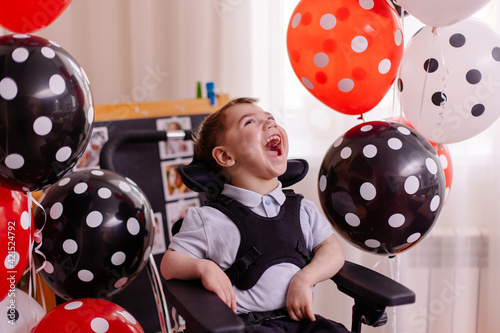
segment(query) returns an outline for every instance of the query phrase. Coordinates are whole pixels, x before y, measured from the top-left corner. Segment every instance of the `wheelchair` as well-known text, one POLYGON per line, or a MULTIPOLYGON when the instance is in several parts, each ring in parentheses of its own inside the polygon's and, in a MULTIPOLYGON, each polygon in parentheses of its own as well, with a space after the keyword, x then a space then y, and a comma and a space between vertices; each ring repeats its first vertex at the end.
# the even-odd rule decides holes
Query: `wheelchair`
MULTIPOLYGON (((163 299, 156 299, 160 316, 165 316, 159 320, 165 320, 167 308, 165 303, 169 303, 186 322, 185 332, 189 333, 208 332, 224 332, 231 333, 244 332, 244 323, 234 312, 213 293, 205 290, 200 281, 163 280, 159 276, 154 259, 150 257, 148 271, 153 287, 163 299)), ((363 324, 376 327, 384 325, 387 321, 386 307, 391 307, 415 303, 415 293, 401 284, 386 276, 370 269, 346 260, 340 271, 330 279, 337 285, 338 290, 347 295, 353 299, 351 333, 360 333, 363 324)), ((187 131, 170 131, 130 130, 115 134, 104 146, 100 155, 100 162, 101 168, 115 171, 113 165, 113 154, 120 147, 129 143, 151 143, 176 138, 191 139, 191 133, 187 131)), ((201 197, 208 197, 217 193, 225 180, 212 171, 204 164, 195 159, 188 165, 180 166, 179 171, 184 184, 192 190, 200 193, 201 197)), ((289 159, 287 170, 279 179, 284 188, 289 187, 303 179, 308 171, 308 165, 306 161, 301 159, 289 159)), ((173 227, 179 229, 179 222, 173 227)))

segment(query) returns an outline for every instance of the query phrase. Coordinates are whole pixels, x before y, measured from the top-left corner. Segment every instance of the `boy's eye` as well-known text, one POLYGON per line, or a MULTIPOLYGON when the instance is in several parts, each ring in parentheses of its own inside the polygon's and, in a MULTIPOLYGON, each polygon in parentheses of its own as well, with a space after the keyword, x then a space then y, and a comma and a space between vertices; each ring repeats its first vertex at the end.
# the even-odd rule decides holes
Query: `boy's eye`
POLYGON ((252 119, 250 119, 246 121, 245 122, 244 124, 245 126, 254 122, 254 120, 252 119))

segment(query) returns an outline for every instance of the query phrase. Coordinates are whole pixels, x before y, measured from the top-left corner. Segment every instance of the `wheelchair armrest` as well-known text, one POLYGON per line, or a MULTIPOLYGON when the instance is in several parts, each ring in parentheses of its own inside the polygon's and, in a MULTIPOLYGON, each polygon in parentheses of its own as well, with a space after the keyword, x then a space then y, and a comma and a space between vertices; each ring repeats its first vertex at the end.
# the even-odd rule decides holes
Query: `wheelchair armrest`
POLYGON ((381 307, 401 305, 415 303, 415 293, 399 283, 375 271, 348 261, 345 261, 344 265, 341 269, 332 279, 337 284, 337 288, 342 292, 353 298, 357 302, 381 307))
POLYGON ((205 289, 199 281, 168 280, 164 282, 164 293, 169 302, 185 320, 187 332, 226 332, 231 333, 244 332, 244 322, 224 303, 220 299, 217 295, 205 289))

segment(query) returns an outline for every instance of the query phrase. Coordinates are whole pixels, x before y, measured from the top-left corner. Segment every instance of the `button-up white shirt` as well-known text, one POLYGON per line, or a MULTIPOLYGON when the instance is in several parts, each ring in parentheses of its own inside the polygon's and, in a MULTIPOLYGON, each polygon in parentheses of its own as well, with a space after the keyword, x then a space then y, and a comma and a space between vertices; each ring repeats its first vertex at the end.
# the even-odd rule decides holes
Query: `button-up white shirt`
MULTIPOLYGON (((185 253, 194 258, 212 260, 224 270, 230 267, 235 260, 240 242, 240 233, 236 225, 225 214, 214 208, 207 206, 188 208, 181 230, 171 241, 169 248, 185 253)), ((290 263, 282 263, 268 268, 263 274, 255 286, 248 290, 240 290, 234 286, 239 313, 274 310, 285 307, 286 296, 289 283, 292 277, 299 271, 298 267, 290 263)), ((263 196, 258 193, 226 184, 222 193, 227 196, 238 201, 260 216, 273 217, 277 215, 286 198, 282 190, 281 184, 274 190, 263 196)), ((301 202, 300 215, 300 222, 307 248, 311 251, 324 240, 331 235, 333 231, 329 222, 319 211, 315 204, 304 198, 301 202)))

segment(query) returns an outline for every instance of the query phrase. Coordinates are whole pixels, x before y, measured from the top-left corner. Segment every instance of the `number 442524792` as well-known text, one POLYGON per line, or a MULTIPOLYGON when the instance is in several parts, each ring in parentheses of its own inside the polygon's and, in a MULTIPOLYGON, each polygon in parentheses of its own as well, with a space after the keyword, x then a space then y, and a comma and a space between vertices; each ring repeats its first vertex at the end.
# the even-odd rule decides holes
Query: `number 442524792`
POLYGON ((16 233, 15 235, 16 226, 14 221, 9 221, 8 224, 8 233, 7 237, 8 241, 7 250, 9 253, 7 258, 10 268, 14 268, 16 260, 15 247, 16 249, 15 243, 16 233))

